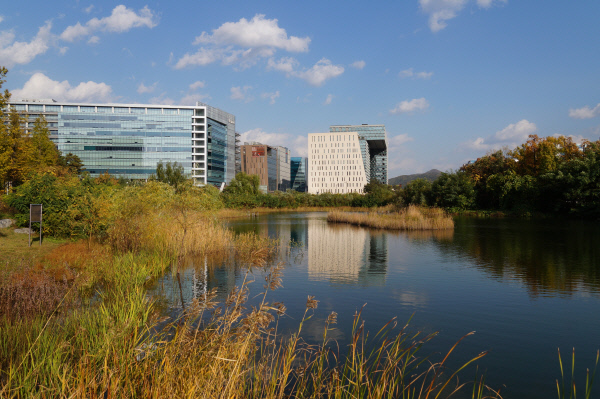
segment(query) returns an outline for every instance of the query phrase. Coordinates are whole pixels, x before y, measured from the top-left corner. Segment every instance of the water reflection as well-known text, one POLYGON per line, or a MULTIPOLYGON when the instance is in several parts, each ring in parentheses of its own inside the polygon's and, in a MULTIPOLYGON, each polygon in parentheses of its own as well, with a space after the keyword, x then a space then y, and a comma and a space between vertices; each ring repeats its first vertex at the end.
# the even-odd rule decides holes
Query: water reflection
POLYGON ((329 280, 333 284, 359 284, 369 286, 385 285, 385 279, 388 261, 387 234, 347 225, 329 225, 323 220, 313 219, 308 221, 307 227, 308 245, 308 275, 310 280, 317 281, 329 280))
POLYGON ((522 281, 531 296, 563 294, 571 295, 575 292, 587 291, 594 293, 600 293, 600 233, 596 225, 580 221, 532 220, 492 220, 464 218, 456 220, 455 234, 452 240, 433 240, 445 256, 461 257, 493 278, 522 281))

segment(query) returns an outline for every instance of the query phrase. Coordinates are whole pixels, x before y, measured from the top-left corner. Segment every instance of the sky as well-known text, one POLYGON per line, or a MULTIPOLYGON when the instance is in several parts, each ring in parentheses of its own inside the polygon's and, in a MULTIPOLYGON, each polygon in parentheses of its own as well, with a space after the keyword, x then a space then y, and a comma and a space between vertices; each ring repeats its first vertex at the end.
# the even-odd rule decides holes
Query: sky
POLYGON ((596 0, 557 1, 511 0, 297 1, 139 1, 5 1, 0 11, 0 65, 10 69, 4 87, 11 91, 14 99, 50 98, 61 101, 193 105, 198 100, 233 114, 242 140, 289 147, 293 156, 307 156, 307 133, 329 132, 329 125, 362 124, 385 124, 388 138, 389 177, 437 169, 448 172, 495 149, 515 147, 525 142, 529 134, 572 136, 576 141, 600 139, 600 2, 596 0))

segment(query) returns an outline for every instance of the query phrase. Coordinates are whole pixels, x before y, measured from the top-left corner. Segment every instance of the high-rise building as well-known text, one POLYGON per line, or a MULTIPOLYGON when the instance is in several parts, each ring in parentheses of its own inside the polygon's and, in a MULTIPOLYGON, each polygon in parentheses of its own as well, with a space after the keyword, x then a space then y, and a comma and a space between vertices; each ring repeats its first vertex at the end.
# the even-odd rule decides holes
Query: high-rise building
POLYGON ((291 176, 290 163, 291 159, 290 155, 290 151, 287 147, 277 146, 277 172, 278 190, 284 192, 291 187, 291 176))
POLYGON ((173 105, 109 104, 90 104, 59 102, 52 100, 23 100, 10 103, 16 110, 27 114, 27 128, 31 127, 38 116, 44 116, 48 124, 51 138, 62 153, 73 153, 81 159, 87 171, 94 177, 106 172, 113 175, 133 179, 146 179, 155 173, 158 162, 176 162, 184 167, 184 173, 192 178, 197 185, 218 184, 231 180, 235 172, 235 116, 198 102, 196 106, 173 105))
POLYGON ((353 132, 358 134, 361 152, 364 164, 366 175, 367 183, 375 180, 383 184, 388 184, 388 170, 387 139, 385 125, 373 125, 364 124, 360 125, 336 125, 330 126, 330 133, 337 133, 353 132))
POLYGON ((277 170, 278 153, 277 148, 259 143, 245 143, 241 147, 241 171, 247 174, 259 176, 260 191, 267 192, 271 192, 276 191, 278 187, 277 170))
POLYGON ((291 175, 291 188, 296 191, 302 192, 306 192, 308 189, 307 182, 308 172, 308 158, 304 157, 292 157, 290 165, 291 175))
POLYGON ((197 104, 206 108, 207 122, 207 183, 215 185, 220 185, 223 181, 227 184, 232 180, 236 172, 235 168, 236 146, 235 116, 222 110, 203 103, 198 102, 197 104))
POLYGON ((365 164, 361 150, 361 141, 357 132, 328 133, 312 133, 308 135, 308 149, 309 155, 307 184, 309 193, 316 194, 327 193, 342 194, 354 192, 361 193, 368 181, 365 164))

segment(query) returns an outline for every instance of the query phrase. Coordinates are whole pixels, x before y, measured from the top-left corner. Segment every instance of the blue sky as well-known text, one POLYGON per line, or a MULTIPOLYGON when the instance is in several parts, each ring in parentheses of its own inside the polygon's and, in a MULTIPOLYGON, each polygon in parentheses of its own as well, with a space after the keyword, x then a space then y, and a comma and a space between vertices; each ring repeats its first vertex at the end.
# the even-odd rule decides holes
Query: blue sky
POLYGON ((236 115, 237 128, 243 139, 290 147, 293 156, 307 155, 307 133, 328 131, 330 124, 386 124, 389 143, 389 177, 434 169, 450 170, 502 146, 512 148, 526 140, 528 134, 573 136, 576 140, 600 138, 600 1, 463 0, 355 1, 256 1, 100 2, 58 1, 5 2, 0 10, 0 64, 9 68, 7 87, 15 98, 53 98, 62 101, 191 104, 199 100, 236 115))

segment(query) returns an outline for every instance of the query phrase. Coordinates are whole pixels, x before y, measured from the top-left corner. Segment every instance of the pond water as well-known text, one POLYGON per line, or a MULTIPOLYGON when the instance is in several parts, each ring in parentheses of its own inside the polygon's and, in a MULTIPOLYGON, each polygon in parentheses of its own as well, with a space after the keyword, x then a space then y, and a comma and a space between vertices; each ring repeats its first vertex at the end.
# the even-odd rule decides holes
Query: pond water
MULTIPOLYGON (((269 301, 283 301, 287 307, 287 315, 280 321, 279 332, 296 330, 304 310, 308 294, 320 301, 313 318, 305 325, 303 336, 308 342, 320 342, 326 317, 333 311, 339 313, 336 328, 330 335, 342 348, 348 343, 354 314, 364 306, 362 316, 373 335, 394 316, 402 326, 410 319, 409 331, 428 333, 438 331, 439 335, 423 347, 421 354, 445 354, 455 342, 468 332, 477 331, 462 341, 452 357, 455 366, 485 350, 490 352, 476 363, 480 372, 485 373, 487 385, 500 390, 503 398, 547 398, 556 396, 556 379, 560 377, 557 348, 561 349, 564 364, 570 365, 571 351, 575 347, 576 357, 575 379, 579 395, 584 393, 586 368, 593 369, 596 353, 600 346, 600 229, 597 223, 578 221, 457 218, 454 231, 428 232, 385 232, 350 226, 327 224, 325 213, 282 213, 231 222, 229 227, 237 232, 253 231, 261 235, 281 239, 281 260, 285 262, 283 287, 269 294, 269 301)), ((187 302, 216 286, 221 299, 245 278, 245 268, 239 265, 211 265, 196 259, 183 273, 183 300, 187 302)), ((179 289, 169 275, 159 283, 173 309, 180 305, 179 289)), ((264 273, 254 269, 251 298, 262 290, 264 273)), ((596 382, 593 397, 600 395, 600 382, 596 382)), ((471 379, 476 372, 473 367, 463 379, 471 379)))

